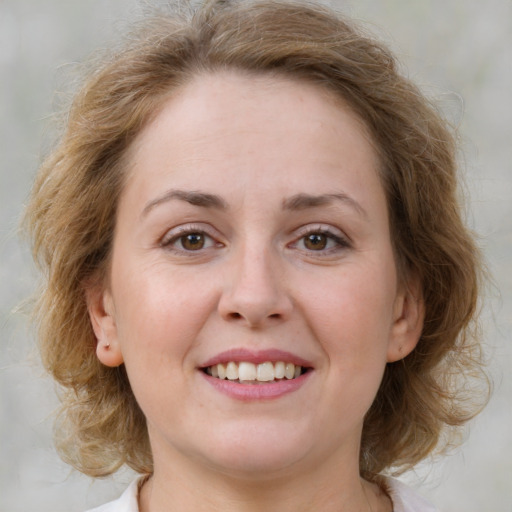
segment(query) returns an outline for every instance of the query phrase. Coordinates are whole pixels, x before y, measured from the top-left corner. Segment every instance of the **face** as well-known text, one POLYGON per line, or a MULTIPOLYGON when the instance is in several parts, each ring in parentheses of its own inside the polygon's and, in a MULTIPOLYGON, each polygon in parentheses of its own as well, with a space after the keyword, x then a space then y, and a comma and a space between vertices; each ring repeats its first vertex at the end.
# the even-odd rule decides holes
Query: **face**
POLYGON ((200 77, 174 93, 130 149, 128 178, 119 205, 108 288, 88 292, 89 309, 98 340, 97 356, 106 365, 125 364, 134 393, 147 419, 156 466, 179 460, 224 472, 291 472, 317 464, 357 464, 363 419, 377 392, 386 363, 403 357, 414 347, 419 333, 419 314, 404 287, 399 286, 390 237, 386 201, 380 180, 376 153, 361 121, 349 110, 315 85, 281 79, 222 73, 200 77))

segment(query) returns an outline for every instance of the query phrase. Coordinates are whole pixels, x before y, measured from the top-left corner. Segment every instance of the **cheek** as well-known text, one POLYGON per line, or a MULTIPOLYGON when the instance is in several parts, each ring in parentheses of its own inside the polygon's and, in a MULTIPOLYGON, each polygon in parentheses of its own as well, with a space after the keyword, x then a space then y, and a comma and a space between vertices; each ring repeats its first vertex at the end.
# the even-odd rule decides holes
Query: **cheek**
POLYGON ((303 310, 329 355, 340 358, 346 364, 367 364, 369 359, 375 358, 380 362, 385 358, 389 336, 393 320, 393 308, 396 289, 394 266, 375 264, 362 267, 350 266, 337 274, 333 273, 323 279, 314 278, 304 287, 309 292, 302 295, 303 310))
MULTIPOLYGON (((329 407, 342 409, 344 417, 360 418, 365 414, 371 405, 379 388, 387 361, 387 352, 391 332, 395 287, 393 279, 389 279, 380 266, 372 268, 366 267, 360 273, 353 269, 338 280, 332 280, 328 290, 317 294, 314 301, 317 314, 313 320, 317 338, 326 356, 330 370, 328 374, 328 388, 341 390, 330 397, 329 407)), ((392 270, 389 275, 393 276, 392 270)))
POLYGON ((172 280, 170 274, 157 266, 127 265, 117 267, 117 272, 112 281, 115 303, 117 334, 132 389, 145 414, 151 417, 162 413, 160 401, 162 393, 169 404, 177 403, 186 393, 181 377, 184 371, 191 372, 195 369, 188 361, 187 356, 197 340, 197 336, 203 322, 204 311, 201 307, 206 302, 198 299, 198 293, 195 286, 183 287, 178 275, 174 274, 172 280), (163 390, 173 390, 172 394, 163 390))
POLYGON ((198 276, 184 275, 175 268, 171 274, 166 265, 159 264, 147 265, 126 263, 117 267, 117 274, 113 276, 113 286, 119 339, 123 350, 138 350, 142 348, 147 352, 168 353, 170 358, 178 352, 183 350, 193 342, 195 336, 211 310, 214 299, 213 283, 198 276))

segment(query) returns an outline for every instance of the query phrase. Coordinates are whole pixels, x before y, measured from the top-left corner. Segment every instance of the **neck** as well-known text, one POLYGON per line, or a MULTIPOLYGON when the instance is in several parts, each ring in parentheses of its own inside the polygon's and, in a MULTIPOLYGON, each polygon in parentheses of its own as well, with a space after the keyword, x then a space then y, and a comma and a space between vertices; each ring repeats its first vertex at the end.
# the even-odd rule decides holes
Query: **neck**
POLYGON ((163 466, 155 462, 155 472, 143 487, 139 499, 140 512, 181 512, 191 510, 198 512, 235 512, 265 512, 277 510, 284 512, 310 511, 321 510, 325 512, 374 512, 391 509, 384 505, 383 496, 379 497, 376 487, 361 480, 357 471, 351 471, 346 468, 354 465, 338 464, 334 467, 330 464, 321 463, 316 467, 309 466, 304 472, 297 467, 282 471, 262 474, 240 475, 227 474, 198 464, 196 468, 193 462, 186 460, 163 466))

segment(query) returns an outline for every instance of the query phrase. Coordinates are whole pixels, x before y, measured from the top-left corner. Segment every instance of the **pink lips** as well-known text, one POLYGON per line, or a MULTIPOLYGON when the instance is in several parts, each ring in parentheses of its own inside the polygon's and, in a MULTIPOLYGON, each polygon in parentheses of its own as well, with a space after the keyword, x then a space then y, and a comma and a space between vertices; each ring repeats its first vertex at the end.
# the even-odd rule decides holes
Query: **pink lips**
POLYGON ((238 362, 244 361, 258 364, 270 361, 275 362, 280 361, 294 363, 296 366, 309 367, 313 366, 310 362, 295 355, 289 352, 276 349, 269 349, 256 352, 241 348, 234 348, 218 354, 206 361, 201 367, 204 368, 217 364, 231 361, 238 362))
MULTIPOLYGON (((276 399, 282 396, 293 392, 297 390, 305 384, 313 372, 309 371, 296 378, 288 380, 286 379, 260 384, 245 384, 235 381, 223 380, 212 377, 201 371, 200 374, 213 387, 220 392, 232 398, 243 401, 252 401, 276 399)), ((291 353, 275 349, 266 350, 254 352, 243 348, 236 348, 218 354, 206 361, 200 368, 206 368, 221 363, 226 363, 230 361, 239 362, 245 361, 257 364, 263 363, 269 361, 274 362, 279 361, 290 362, 298 366, 306 367, 311 369, 312 366, 310 362, 291 353)))
POLYGON ((223 380, 213 377, 201 372, 201 375, 206 379, 209 384, 222 393, 236 399, 243 401, 251 401, 275 399, 298 390, 310 377, 312 372, 307 372, 294 379, 288 380, 284 379, 259 385, 257 384, 242 384, 235 381, 223 380))

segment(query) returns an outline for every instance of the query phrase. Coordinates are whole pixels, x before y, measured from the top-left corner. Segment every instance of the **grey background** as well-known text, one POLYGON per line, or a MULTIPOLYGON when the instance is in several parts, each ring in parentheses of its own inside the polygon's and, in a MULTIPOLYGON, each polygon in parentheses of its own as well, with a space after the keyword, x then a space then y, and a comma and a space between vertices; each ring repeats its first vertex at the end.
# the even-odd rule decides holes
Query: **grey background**
MULTIPOLYGON (((447 512, 512 512, 512 257, 512 51, 512 0, 365 0, 340 2, 330 3, 365 22, 368 28, 393 47, 413 78, 442 105, 451 120, 460 126, 466 186, 470 197, 468 219, 480 234, 480 241, 497 286, 489 291, 484 315, 486 342, 496 392, 486 411, 472 424, 467 442, 447 459, 427 463, 404 477, 447 512)), ((69 469, 56 457, 51 440, 52 416, 57 403, 53 386, 41 369, 26 316, 17 306, 31 293, 36 279, 26 244, 17 237, 17 223, 41 154, 48 142, 47 128, 56 95, 71 65, 111 41, 120 21, 131 18, 141 8, 136 0, 0 0, 0 331, 0 512, 77 512, 117 496, 132 476, 127 470, 109 479, 95 482, 69 469)))

